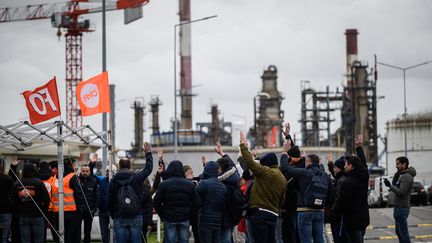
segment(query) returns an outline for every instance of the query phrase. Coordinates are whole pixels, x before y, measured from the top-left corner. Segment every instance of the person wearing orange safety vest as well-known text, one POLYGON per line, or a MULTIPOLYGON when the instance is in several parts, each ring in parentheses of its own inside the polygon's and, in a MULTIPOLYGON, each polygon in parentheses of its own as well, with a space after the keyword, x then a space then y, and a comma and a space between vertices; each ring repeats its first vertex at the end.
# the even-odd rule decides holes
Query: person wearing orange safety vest
MULTIPOLYGON (((65 159, 64 162, 63 188, 64 200, 64 210, 65 232, 64 236, 65 238, 65 243, 81 243, 81 226, 83 207, 83 201, 84 201, 82 192, 80 188, 79 182, 73 168, 74 159, 65 159)), ((55 211, 58 220, 59 205, 59 195, 58 180, 57 177, 52 185, 51 192, 51 198, 53 206, 53 213, 55 211)), ((58 237, 53 237, 56 242, 58 237)), ((56 226, 57 230, 58 228, 57 224, 56 226)))

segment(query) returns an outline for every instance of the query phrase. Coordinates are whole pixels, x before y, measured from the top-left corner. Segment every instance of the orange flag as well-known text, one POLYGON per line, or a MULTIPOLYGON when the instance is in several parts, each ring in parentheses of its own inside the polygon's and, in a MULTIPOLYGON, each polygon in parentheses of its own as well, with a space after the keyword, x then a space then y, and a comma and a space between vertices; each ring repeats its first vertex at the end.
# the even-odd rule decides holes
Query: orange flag
POLYGON ((56 79, 55 77, 46 84, 42 86, 38 87, 32 91, 25 91, 21 94, 24 96, 29 114, 29 117, 32 124, 36 124, 50 119, 58 116, 61 114, 60 109, 60 104, 57 90, 56 79))
POLYGON ((108 72, 104 72, 100 74, 85 81, 80 82, 77 86, 77 99, 82 112, 82 116, 88 116, 100 113, 106 112, 110 112, 110 99, 108 79, 108 72))

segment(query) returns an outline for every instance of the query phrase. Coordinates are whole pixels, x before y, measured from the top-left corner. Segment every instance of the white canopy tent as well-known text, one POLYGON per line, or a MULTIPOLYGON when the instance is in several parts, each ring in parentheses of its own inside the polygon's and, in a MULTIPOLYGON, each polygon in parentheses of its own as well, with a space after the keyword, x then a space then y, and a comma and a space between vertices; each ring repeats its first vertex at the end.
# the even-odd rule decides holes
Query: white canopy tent
POLYGON ((109 162, 109 166, 110 170, 109 177, 112 178, 112 165, 114 156, 112 152, 112 147, 109 141, 103 139, 103 135, 108 135, 111 131, 106 131, 98 132, 88 125, 76 128, 71 128, 62 121, 58 121, 33 125, 26 121, 23 121, 8 125, 0 125, 0 148, 3 149, 15 151, 25 151, 55 144, 57 145, 58 175, 59 199, 59 232, 60 242, 64 242, 64 213, 63 174, 64 170, 63 155, 63 145, 66 144, 85 146, 107 147, 111 154, 109 162))

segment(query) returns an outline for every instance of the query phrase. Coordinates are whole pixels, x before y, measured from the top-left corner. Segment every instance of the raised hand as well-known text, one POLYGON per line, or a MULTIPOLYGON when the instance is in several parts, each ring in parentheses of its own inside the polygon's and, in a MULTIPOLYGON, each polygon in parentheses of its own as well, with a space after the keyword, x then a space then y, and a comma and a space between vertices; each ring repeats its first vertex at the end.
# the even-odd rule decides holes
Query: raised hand
POLYGON ((288 139, 288 140, 284 142, 283 148, 283 152, 288 152, 291 148, 291 140, 288 139))
POLYGON ((334 161, 334 158, 332 153, 328 153, 330 154, 327 154, 326 158, 327 158, 328 163, 330 163, 334 161))
POLYGON ((288 121, 286 124, 285 122, 285 130, 282 130, 282 131, 284 135, 284 136, 288 136, 290 132, 290 125, 288 121))
POLYGON ((363 137, 364 136, 360 134, 356 137, 355 141, 355 145, 358 146, 362 146, 364 141, 363 137))
POLYGON ((217 141, 215 149, 216 153, 217 153, 221 156, 225 155, 224 154, 222 147, 222 144, 221 146, 220 141, 217 141))
POLYGON ((157 153, 158 159, 159 161, 163 161, 163 150, 161 148, 157 148, 157 153))
POLYGON ((201 160, 203 166, 204 168, 207 162, 206 159, 204 155, 202 155, 201 160))
POLYGON ((151 147, 150 143, 146 142, 144 142, 144 151, 145 153, 150 152, 151 152, 151 147))
POLYGON ((246 146, 247 142, 246 137, 244 132, 242 131, 240 131, 240 144, 245 144, 246 146))
POLYGON ((160 174, 164 172, 165 170, 165 165, 163 161, 160 161, 159 164, 158 171, 156 171, 160 174))

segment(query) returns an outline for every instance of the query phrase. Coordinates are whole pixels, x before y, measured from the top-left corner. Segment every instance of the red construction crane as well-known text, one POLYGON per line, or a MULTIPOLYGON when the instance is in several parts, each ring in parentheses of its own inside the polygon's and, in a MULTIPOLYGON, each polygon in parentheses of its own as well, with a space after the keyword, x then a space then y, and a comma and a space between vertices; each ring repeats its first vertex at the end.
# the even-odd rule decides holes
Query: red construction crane
MULTIPOLYGON (((77 85, 82 79, 82 33, 94 31, 90 27, 90 21, 87 19, 78 18, 83 14, 102 12, 102 7, 94 8, 80 8, 80 3, 89 3, 100 2, 103 0, 71 0, 65 3, 39 4, 20 7, 8 8, 0 8, 0 23, 7 22, 33 20, 37 20, 51 18, 52 27, 58 28, 57 36, 60 38, 62 28, 66 30, 65 36, 66 38, 66 121, 68 126, 75 127, 82 126, 82 119, 81 112, 78 106, 76 95, 76 89, 77 85)), ((122 9, 140 7, 148 3, 150 0, 119 0, 115 1, 106 1, 106 11, 118 10, 122 9)))

